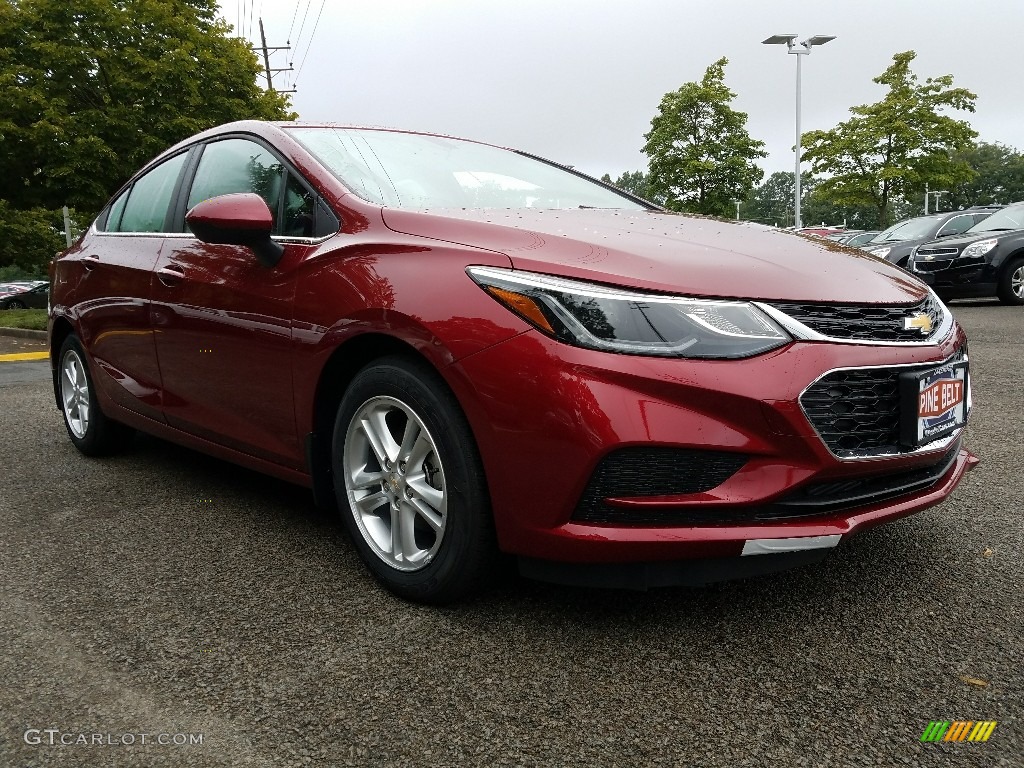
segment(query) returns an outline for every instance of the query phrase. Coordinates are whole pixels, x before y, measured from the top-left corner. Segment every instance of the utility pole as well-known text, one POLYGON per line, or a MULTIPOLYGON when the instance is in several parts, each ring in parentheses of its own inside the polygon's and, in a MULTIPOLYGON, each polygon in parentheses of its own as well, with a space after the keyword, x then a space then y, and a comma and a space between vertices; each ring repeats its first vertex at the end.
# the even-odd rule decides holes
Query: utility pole
POLYGON ((925 200, 924 211, 924 215, 929 215, 929 186, 926 181, 925 188, 925 194, 924 196, 925 200))
POLYGON ((296 92, 294 88, 284 91, 275 89, 273 85, 272 78, 274 73, 286 71, 291 71, 293 67, 281 68, 271 68, 269 58, 270 52, 280 50, 290 50, 290 46, 267 46, 265 33, 262 18, 259 18, 259 25, 262 45, 260 49, 262 53, 265 66, 265 73, 268 91, 276 91, 282 93, 291 93, 296 92))

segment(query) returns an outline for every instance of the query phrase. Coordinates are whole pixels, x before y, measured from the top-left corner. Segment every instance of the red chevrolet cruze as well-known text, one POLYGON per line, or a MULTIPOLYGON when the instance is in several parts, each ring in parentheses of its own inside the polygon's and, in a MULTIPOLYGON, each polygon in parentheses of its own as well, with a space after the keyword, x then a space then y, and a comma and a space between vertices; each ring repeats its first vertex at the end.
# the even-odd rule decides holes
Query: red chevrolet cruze
POLYGON ((52 265, 50 333, 55 394, 72 442, 87 456, 112 451, 141 430, 311 488, 319 503, 337 505, 364 562, 382 584, 404 597, 433 603, 454 600, 482 583, 502 552, 517 556, 522 574, 554 581, 636 587, 698 583, 770 571, 820 559, 845 536, 939 503, 978 460, 961 443, 971 404, 966 337, 946 307, 922 283, 896 267, 828 242, 751 225, 668 213, 570 169, 520 152, 442 136, 371 129, 243 122, 205 132, 160 155, 118 192, 82 238, 52 265))

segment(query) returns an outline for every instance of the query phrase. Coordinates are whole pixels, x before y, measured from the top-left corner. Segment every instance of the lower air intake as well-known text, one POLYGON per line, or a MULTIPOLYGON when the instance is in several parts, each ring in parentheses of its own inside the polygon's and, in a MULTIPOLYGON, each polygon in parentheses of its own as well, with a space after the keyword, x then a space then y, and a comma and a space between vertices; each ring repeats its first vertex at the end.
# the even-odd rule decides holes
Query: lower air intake
POLYGON ((574 519, 591 522, 604 522, 614 518, 622 510, 605 503, 610 498, 663 496, 698 493, 708 491, 720 485, 737 472, 749 460, 746 455, 725 452, 653 447, 644 447, 619 449, 603 458, 594 472, 575 510, 574 519))

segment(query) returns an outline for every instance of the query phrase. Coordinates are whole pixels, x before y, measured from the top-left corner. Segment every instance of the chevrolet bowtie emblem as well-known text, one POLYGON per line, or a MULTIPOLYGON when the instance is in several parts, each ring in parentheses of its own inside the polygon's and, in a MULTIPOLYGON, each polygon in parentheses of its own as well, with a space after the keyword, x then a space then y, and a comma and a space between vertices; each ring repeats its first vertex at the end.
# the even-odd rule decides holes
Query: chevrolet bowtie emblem
POLYGON ((918 329, 924 337, 931 333, 933 325, 931 319, 927 314, 919 313, 912 316, 904 318, 904 330, 918 329))

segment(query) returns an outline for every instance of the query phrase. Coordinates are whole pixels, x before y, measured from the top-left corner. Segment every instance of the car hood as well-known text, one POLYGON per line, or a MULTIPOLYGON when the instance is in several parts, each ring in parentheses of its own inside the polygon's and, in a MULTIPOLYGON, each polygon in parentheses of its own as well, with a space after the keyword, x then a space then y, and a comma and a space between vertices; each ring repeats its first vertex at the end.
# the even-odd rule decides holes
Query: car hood
POLYGON ((1000 240, 1010 237, 1020 236, 1024 230, 1018 229, 1014 230, 992 230, 985 232, 977 232, 954 237, 943 238, 926 242, 919 246, 919 250, 934 247, 955 247, 958 251, 972 243, 990 239, 1000 240))
POLYGON ((824 240, 753 224, 664 212, 611 210, 475 209, 411 211, 385 208, 382 215, 387 226, 395 231, 500 252, 510 257, 513 268, 644 289, 705 297, 733 297, 765 300, 806 301, 869 304, 912 303, 926 295, 928 289, 913 276, 867 253, 824 240))
POLYGON ((918 239, 900 240, 896 240, 887 242, 873 243, 861 247, 868 249, 876 249, 888 248, 890 256, 895 252, 904 252, 909 253, 915 247, 923 242, 928 242, 929 238, 916 238, 918 239))

